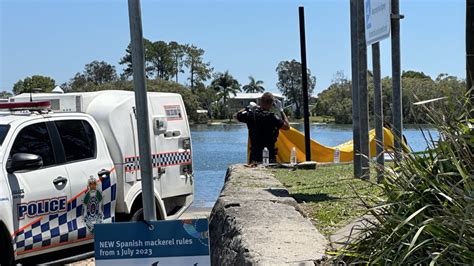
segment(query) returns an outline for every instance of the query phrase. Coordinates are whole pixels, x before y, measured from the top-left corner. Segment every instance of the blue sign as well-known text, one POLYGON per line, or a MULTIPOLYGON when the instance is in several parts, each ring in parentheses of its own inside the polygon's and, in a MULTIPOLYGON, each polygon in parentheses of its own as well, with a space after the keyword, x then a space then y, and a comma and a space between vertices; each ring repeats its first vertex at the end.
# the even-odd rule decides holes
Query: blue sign
POLYGON ((94 239, 95 255, 96 265, 205 265, 210 265, 208 230, 208 219, 193 219, 191 220, 183 220, 144 222, 135 222, 104 224, 95 224, 94 227, 95 234, 94 239))

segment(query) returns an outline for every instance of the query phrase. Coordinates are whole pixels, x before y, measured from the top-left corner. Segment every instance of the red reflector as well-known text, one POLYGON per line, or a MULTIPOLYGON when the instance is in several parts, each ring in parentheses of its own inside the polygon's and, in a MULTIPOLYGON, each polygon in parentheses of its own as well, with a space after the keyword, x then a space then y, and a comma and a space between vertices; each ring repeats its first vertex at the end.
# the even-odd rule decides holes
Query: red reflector
POLYGON ((37 101, 35 102, 25 102, 5 103, 0 103, 0 109, 20 110, 28 110, 45 109, 49 108, 51 105, 50 101, 37 101))

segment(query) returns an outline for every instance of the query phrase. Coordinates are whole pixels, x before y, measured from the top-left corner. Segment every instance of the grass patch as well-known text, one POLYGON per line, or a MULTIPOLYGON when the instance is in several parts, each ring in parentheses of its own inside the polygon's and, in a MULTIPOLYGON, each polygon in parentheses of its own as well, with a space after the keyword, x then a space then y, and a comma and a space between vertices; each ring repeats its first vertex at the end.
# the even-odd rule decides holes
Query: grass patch
MULTIPOLYGON (((309 117, 310 123, 334 123, 335 121, 334 117, 330 116, 311 116, 309 117)), ((290 122, 297 122, 302 123, 304 122, 304 118, 298 119, 289 118, 290 122)))
MULTIPOLYGON (((310 123, 334 123, 335 121, 333 117, 329 116, 310 116, 310 123)), ((209 124, 216 123, 228 124, 232 124, 241 123, 233 119, 210 119, 206 122, 209 124)), ((289 118, 290 122, 304 123, 304 119, 303 118, 299 119, 297 119, 289 118)))
POLYGON ((300 209, 310 218, 318 229, 325 235, 330 235, 340 228, 344 226, 354 219, 361 216, 368 211, 362 204, 358 196, 363 198, 377 196, 381 194, 381 189, 370 182, 353 178, 353 164, 345 164, 339 165, 322 166, 313 171, 309 170, 302 170, 290 171, 286 169, 275 169, 274 173, 276 177, 288 190, 290 194, 299 204, 300 209))
MULTIPOLYGON (((310 116, 310 122, 313 123, 334 123, 335 121, 334 117, 330 116, 310 116)), ((305 119, 301 120, 304 121, 304 120, 305 119)))

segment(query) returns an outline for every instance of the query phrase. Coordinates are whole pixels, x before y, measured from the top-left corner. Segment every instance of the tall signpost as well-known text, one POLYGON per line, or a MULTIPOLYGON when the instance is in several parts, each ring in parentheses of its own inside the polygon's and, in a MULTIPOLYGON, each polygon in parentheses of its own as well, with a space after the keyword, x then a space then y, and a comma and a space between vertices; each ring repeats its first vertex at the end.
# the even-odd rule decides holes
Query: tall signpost
POLYGON ((144 216, 144 220, 149 221, 156 221, 156 213, 154 193, 154 183, 152 177, 152 167, 149 124, 148 119, 148 105, 145 74, 144 52, 140 4, 140 0, 128 0, 129 15, 131 39, 133 79, 134 83, 136 111, 137 111, 137 120, 138 136, 140 160, 140 167, 144 216))
POLYGON ((376 137, 376 155, 378 167, 377 168, 377 180, 380 182, 383 176, 384 156, 384 142, 383 119, 383 111, 382 96, 381 79, 380 56, 380 47, 379 42, 384 39, 389 37, 390 33, 390 0, 365 0, 365 17, 366 39, 367 45, 372 45, 372 58, 373 68, 374 90, 374 109, 376 137))
POLYGON ((392 33, 391 37, 392 51, 392 104, 393 124, 392 131, 394 135, 395 157, 398 162, 401 158, 401 143, 403 134, 402 129, 403 125, 402 114, 402 102, 401 79, 400 38, 400 19, 404 17, 399 14, 399 0, 391 0, 391 27, 392 33))
POLYGON ((306 55, 305 36, 304 12, 304 7, 300 6, 299 9, 299 16, 300 38, 301 55, 302 65, 302 80, 303 98, 304 102, 303 106, 304 110, 304 120, 305 142, 305 147, 306 161, 311 161, 310 137, 309 118, 308 92, 307 69, 306 55))
MULTIPOLYGON (((474 27, 474 0, 466 0, 466 82, 467 90, 470 90, 474 85, 474 27)), ((474 88, 471 92, 471 102, 474 97, 474 88)))
POLYGON ((359 101, 358 73, 358 59, 357 28, 357 0, 350 0, 350 10, 351 32, 351 49, 352 81, 352 113, 353 139, 354 147, 353 151, 354 155, 354 177, 360 178, 362 176, 361 163, 360 148, 360 144, 359 101))
POLYGON ((383 118, 383 110, 382 97, 381 78, 380 55, 380 47, 379 42, 372 44, 372 60, 373 68, 374 90, 374 109, 376 137, 376 160, 378 165, 377 168, 377 182, 381 181, 383 177, 384 157, 384 141, 383 118))
POLYGON ((367 48, 365 36, 365 27, 364 4, 364 0, 359 0, 357 3, 357 18, 358 60, 358 76, 359 98, 359 106, 360 114, 359 112, 360 126, 360 152, 361 156, 360 160, 361 164, 361 178, 368 179, 370 174, 369 161, 370 156, 369 151, 369 126, 368 103, 367 73, 367 48))

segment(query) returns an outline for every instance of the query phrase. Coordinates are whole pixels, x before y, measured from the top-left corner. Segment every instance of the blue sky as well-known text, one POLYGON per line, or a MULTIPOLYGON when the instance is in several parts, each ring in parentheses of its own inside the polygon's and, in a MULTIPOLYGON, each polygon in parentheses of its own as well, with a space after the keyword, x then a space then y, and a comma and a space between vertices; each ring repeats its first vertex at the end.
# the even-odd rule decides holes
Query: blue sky
MULTIPOLYGON (((350 43, 349 0, 315 0, 309 1, 251 0, 141 0, 144 37, 153 41, 162 40, 193 44, 205 50, 205 60, 210 61, 215 70, 221 72, 228 70, 242 84, 247 84, 249 74, 262 81, 267 89, 276 92, 277 77, 275 69, 280 61, 295 59, 300 61, 298 19, 298 6, 303 5, 305 9, 308 66, 317 78, 316 93, 325 89, 331 82, 336 71, 342 70, 350 78, 350 43)), ((0 90, 10 90, 16 81, 35 74, 52 76, 58 85, 67 81, 78 72, 82 72, 85 64, 95 60, 103 60, 116 66, 117 70, 121 74, 123 67, 117 63, 123 55, 130 40, 127 0, 0 0, 0 90)), ((401 13, 406 16, 401 23, 401 33, 402 69, 423 71, 434 78, 441 72, 465 78, 465 0, 400 0, 401 13)), ((390 40, 386 39, 381 44, 383 76, 391 75, 390 40)))

